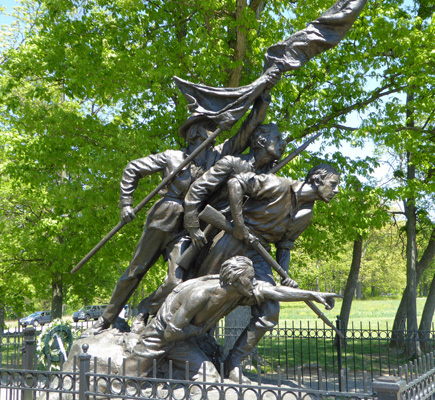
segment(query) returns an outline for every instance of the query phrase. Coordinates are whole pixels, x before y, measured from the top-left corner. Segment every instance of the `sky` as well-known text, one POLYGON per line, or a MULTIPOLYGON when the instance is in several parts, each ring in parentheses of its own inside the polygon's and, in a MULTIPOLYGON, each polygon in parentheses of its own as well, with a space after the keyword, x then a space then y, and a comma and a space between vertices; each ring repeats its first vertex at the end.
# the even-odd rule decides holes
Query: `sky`
MULTIPOLYGON (((1 6, 5 6, 6 8, 6 12, 8 13, 12 13, 14 5, 15 6, 17 6, 17 4, 15 0, 1 0, 0 3, 1 6)), ((1 13, 0 14, 0 24, 10 24, 13 20, 13 18, 11 17, 7 17, 1 13)))

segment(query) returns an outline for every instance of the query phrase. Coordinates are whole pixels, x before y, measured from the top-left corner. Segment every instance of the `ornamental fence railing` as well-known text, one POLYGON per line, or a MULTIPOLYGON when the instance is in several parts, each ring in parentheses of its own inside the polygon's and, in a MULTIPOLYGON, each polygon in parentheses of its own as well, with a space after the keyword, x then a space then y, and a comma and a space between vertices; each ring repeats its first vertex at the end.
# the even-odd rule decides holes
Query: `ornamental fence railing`
MULTIPOLYGON (((284 386, 287 390, 296 391, 298 399, 304 397, 308 390, 315 397, 324 397, 326 392, 333 396, 363 398, 374 397, 376 382, 394 378, 397 382, 393 384, 389 382, 382 384, 395 391, 399 381, 401 386, 397 390, 402 399, 416 398, 414 393, 431 393, 418 398, 431 398, 434 385, 434 370, 433 353, 409 365, 407 357, 407 344, 419 336, 406 333, 402 337, 389 329, 382 329, 377 325, 368 329, 350 327, 346 332, 346 343, 336 340, 330 328, 316 325, 310 326, 295 323, 287 324, 276 327, 264 337, 248 360, 244 363, 244 373, 257 383, 256 387, 272 386, 277 387, 284 386), (400 339, 400 346, 394 342, 396 336, 400 339)), ((24 339, 23 331, 17 330, 5 331, 0 337, 1 400, 5 400, 5 393, 9 393, 7 400, 13 400, 12 394, 20 390, 31 393, 34 399, 43 392, 52 393, 66 391, 78 396, 77 386, 80 362, 76 361, 77 371, 67 372, 51 371, 50 359, 45 365, 40 364, 36 347, 36 339, 40 331, 32 331, 33 339, 24 339), (44 390, 45 382, 51 382, 44 390), (63 382, 60 386, 54 382, 63 382)), ((113 376, 109 374, 108 381, 119 382, 112 387, 120 386, 119 379, 123 379, 121 387, 128 387, 130 394, 137 387, 136 394, 142 393, 143 387, 147 387, 148 392, 157 393, 162 384, 170 385, 166 381, 152 380, 135 377, 133 381, 126 377, 113 376)), ((225 345, 225 339, 239 336, 240 329, 226 328, 222 325, 215 330, 215 336, 221 345, 225 345)), ((179 389, 184 386, 177 379, 172 384, 178 389, 177 396, 194 395, 186 388, 198 387, 198 383, 184 383, 185 389, 181 393, 179 389)), ((226 388, 227 382, 213 383, 213 389, 206 389, 215 396, 238 385, 226 388)), ((434 336, 432 331, 425 334, 425 349, 434 346, 434 336)), ((98 371, 85 371, 88 379, 103 379, 98 371)), ((208 385, 212 384, 205 382, 201 389, 195 389, 195 396, 208 385)), ((93 391, 92 396, 102 398, 93 391)), ((77 326, 80 331, 87 326, 77 326)), ((238 386, 244 390, 246 385, 238 386)), ((117 393, 111 393, 112 398, 117 393)), ((165 388, 162 393, 170 389, 165 388)))

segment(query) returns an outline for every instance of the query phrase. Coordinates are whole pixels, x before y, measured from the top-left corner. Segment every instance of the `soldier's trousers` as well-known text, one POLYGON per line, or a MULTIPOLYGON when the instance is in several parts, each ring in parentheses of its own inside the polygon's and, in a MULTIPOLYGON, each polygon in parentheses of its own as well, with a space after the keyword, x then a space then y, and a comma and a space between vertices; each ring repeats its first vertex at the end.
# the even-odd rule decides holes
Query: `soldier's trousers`
POLYGON ((131 296, 138 286, 141 280, 148 271, 155 263, 164 252, 167 256, 169 264, 177 262, 176 261, 187 246, 189 242, 184 240, 181 234, 178 240, 174 240, 174 232, 165 232, 158 229, 146 227, 136 247, 133 258, 128 267, 119 279, 114 289, 110 302, 102 316, 104 320, 113 323, 131 296))

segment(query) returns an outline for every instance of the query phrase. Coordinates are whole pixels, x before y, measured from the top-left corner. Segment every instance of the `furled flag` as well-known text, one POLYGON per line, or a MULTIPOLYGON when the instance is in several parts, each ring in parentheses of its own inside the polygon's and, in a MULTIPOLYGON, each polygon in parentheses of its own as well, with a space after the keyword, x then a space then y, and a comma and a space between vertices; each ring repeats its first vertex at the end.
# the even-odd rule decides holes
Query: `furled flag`
POLYGON ((298 69, 315 56, 323 52, 336 46, 345 36, 350 29, 362 10, 368 0, 339 0, 319 18, 313 21, 304 29, 295 33, 285 40, 270 47, 265 54, 265 60, 264 71, 274 65, 278 66, 282 72, 298 69))
POLYGON ((198 121, 206 119, 211 120, 217 125, 221 126, 222 130, 230 129, 247 111, 255 100, 265 90, 267 81, 264 74, 250 85, 234 88, 218 88, 196 84, 190 82, 174 76, 175 82, 182 93, 188 101, 188 106, 192 114, 181 126, 179 130, 180 135, 184 137, 186 131, 189 126, 198 121))

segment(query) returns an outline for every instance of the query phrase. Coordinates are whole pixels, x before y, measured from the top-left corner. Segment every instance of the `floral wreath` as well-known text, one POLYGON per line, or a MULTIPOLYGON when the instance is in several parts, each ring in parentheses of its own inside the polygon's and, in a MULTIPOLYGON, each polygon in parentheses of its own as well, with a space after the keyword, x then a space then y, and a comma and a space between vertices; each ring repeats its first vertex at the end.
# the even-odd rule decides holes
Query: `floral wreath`
POLYGON ((78 338, 79 333, 74 330, 72 325, 70 322, 60 319, 56 319, 49 324, 43 327, 40 335, 38 335, 37 342, 37 346, 38 362, 42 363, 45 366, 49 365, 52 369, 58 369, 59 365, 53 365, 67 360, 67 355, 74 340, 78 338))

